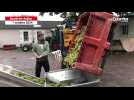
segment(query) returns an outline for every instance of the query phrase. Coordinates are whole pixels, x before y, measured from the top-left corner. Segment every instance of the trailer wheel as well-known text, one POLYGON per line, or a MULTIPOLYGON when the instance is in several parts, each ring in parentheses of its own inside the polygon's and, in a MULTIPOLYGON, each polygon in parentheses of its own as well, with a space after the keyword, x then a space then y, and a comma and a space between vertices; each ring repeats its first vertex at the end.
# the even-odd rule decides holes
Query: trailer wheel
POLYGON ((25 52, 29 51, 30 48, 28 47, 30 46, 24 45, 22 48, 23 51, 25 52))

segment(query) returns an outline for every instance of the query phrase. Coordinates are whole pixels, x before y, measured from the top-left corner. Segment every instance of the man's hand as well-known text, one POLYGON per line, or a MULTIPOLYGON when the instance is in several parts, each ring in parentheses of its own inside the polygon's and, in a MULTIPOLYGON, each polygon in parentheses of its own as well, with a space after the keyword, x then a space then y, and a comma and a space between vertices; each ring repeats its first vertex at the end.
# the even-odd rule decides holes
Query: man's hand
POLYGON ((36 58, 40 58, 40 56, 36 56, 36 58))
POLYGON ((33 52, 36 57, 36 58, 40 58, 42 57, 37 54, 38 53, 33 52))
POLYGON ((51 54, 52 53, 48 53, 40 55, 40 57, 47 56, 51 54))
POLYGON ((39 55, 35 56, 38 58, 41 58, 43 56, 37 56, 39 55))

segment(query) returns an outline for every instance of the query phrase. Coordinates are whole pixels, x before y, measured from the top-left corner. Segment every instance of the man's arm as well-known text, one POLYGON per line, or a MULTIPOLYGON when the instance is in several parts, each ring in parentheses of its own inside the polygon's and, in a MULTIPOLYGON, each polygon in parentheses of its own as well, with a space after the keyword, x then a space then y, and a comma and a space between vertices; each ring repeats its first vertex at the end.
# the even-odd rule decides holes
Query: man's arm
POLYGON ((34 45, 32 51, 35 56, 35 57, 40 58, 40 57, 37 53, 35 49, 36 49, 34 45))
POLYGON ((46 42, 46 49, 43 53, 43 55, 42 53, 40 57, 48 55, 50 52, 49 44, 50 43, 46 42))
POLYGON ((33 49, 33 52, 35 56, 35 57, 40 58, 40 57, 33 49))

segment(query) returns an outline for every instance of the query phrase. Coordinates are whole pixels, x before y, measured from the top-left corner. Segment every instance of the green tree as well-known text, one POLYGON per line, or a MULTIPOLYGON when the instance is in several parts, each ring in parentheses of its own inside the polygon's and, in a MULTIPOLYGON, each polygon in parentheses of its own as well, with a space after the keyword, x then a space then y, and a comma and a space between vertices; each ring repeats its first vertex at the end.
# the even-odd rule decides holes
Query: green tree
MULTIPOLYGON (((72 18, 70 19, 74 18, 73 19, 78 17, 79 15, 83 13, 84 12, 67 12, 69 13, 65 12, 40 12, 40 15, 43 16, 45 14, 43 13, 48 13, 53 16, 54 14, 58 15, 56 14, 61 14, 61 17, 64 18, 72 18)), ((114 12, 118 14, 116 15, 119 15, 121 17, 131 14, 134 14, 134 12, 114 12)))
POLYGON ((78 17, 79 15, 83 13, 84 12, 40 12, 41 17, 42 16, 46 13, 50 13, 48 14, 52 16, 55 14, 55 15, 60 14, 62 15, 59 15, 63 18, 68 19, 66 18, 70 19, 74 19, 78 17))

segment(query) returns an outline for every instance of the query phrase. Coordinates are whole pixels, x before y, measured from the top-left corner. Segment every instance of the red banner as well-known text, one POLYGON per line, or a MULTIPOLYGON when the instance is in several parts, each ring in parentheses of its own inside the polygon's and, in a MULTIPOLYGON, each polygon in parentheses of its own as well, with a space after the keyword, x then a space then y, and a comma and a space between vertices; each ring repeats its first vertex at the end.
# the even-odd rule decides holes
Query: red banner
POLYGON ((37 16, 6 16, 5 19, 7 21, 23 21, 28 20, 33 21, 37 21, 37 16))
POLYGON ((37 16, 5 16, 5 24, 8 25, 36 25, 37 23, 37 16))

